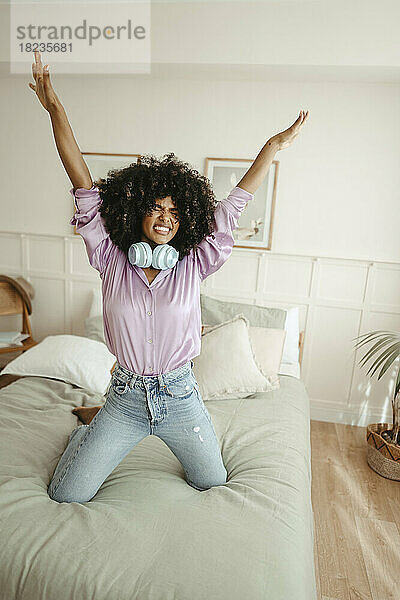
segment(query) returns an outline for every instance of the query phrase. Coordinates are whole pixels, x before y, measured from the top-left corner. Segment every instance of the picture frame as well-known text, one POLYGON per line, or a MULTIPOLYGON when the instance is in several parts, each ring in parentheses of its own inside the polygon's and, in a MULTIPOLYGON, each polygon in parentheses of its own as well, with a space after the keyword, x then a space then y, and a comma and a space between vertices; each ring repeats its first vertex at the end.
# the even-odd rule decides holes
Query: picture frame
MULTIPOLYGON (((238 226, 233 233, 235 241, 233 246, 241 248, 253 248, 265 250, 271 250, 272 246, 274 215, 275 211, 279 168, 279 160, 273 160, 266 176, 254 195, 253 199, 247 203, 238 221, 238 226)), ((205 176, 211 181, 215 195, 218 201, 228 196, 253 163, 253 159, 206 157, 205 162, 205 176)))
MULTIPOLYGON (((140 160, 141 154, 120 154, 88 152, 82 152, 82 156, 83 156, 87 165, 94 183, 100 178, 106 178, 108 172, 112 169, 120 169, 140 160)), ((74 224, 74 234, 79 235, 76 230, 76 226, 74 224)), ((73 211, 75 211, 75 205, 73 200, 73 211)))

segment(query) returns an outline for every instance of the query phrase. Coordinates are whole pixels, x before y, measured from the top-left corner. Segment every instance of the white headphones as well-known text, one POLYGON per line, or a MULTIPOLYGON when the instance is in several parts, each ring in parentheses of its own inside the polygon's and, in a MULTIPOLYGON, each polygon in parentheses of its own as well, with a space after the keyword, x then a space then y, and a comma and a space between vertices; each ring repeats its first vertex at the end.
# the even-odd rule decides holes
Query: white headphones
POLYGON ((162 244, 158 245, 152 250, 151 246, 146 242, 141 241, 132 244, 129 249, 128 254, 128 259, 130 264, 145 268, 151 266, 154 268, 163 270, 168 269, 174 266, 178 260, 179 256, 179 252, 172 246, 167 244, 162 244))

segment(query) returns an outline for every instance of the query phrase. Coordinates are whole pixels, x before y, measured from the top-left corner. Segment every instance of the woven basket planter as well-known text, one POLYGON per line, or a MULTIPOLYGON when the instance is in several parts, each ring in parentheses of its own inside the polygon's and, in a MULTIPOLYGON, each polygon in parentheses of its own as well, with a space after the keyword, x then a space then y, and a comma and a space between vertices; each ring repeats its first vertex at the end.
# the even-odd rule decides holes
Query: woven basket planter
POLYGON ((379 434, 392 426, 387 423, 379 423, 377 424, 369 424, 367 427, 367 440, 368 448, 367 461, 369 466, 376 472, 386 478, 394 480, 400 481, 400 446, 389 443, 379 434))

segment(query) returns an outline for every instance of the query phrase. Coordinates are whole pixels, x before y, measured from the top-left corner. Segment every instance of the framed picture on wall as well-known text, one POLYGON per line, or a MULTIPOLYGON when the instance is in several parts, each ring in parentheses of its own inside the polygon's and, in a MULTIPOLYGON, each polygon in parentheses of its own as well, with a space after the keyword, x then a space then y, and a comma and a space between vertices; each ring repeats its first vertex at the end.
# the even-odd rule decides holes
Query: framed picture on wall
MULTIPOLYGON (((234 231, 235 247, 252 248, 271 250, 272 246, 273 223, 276 199, 279 161, 273 160, 266 176, 254 195, 253 199, 248 202, 239 219, 238 226, 234 231)), ((218 201, 227 197, 232 190, 239 182, 254 161, 250 159, 243 159, 208 157, 205 160, 205 175, 211 181, 215 195, 218 201)))
MULTIPOLYGON (((82 154, 92 177, 93 182, 95 182, 100 178, 105 178, 110 170, 123 168, 137 162, 141 155, 137 154, 114 154, 102 153, 82 152, 82 154)), ((74 226, 74 234, 78 235, 76 230, 76 226, 74 226)), ((73 211, 75 211, 75 206, 73 201, 73 211)))

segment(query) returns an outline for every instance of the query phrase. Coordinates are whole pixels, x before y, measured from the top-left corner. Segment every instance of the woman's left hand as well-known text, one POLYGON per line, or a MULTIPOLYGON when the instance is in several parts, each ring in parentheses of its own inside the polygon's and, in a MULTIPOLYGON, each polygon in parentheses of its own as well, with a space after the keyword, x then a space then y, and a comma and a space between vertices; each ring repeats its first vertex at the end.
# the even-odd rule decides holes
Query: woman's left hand
POLYGON ((289 147, 299 133, 304 124, 309 116, 309 111, 305 112, 306 111, 301 110, 299 116, 293 124, 287 129, 277 134, 270 139, 270 141, 276 142, 279 150, 289 147))

